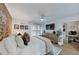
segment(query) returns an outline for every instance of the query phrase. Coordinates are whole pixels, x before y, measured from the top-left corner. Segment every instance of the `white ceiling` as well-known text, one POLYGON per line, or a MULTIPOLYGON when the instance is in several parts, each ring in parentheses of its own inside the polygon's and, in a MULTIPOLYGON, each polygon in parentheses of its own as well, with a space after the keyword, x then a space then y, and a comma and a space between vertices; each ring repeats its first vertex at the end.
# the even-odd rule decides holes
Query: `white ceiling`
POLYGON ((46 15, 45 16, 44 24, 46 22, 50 22, 50 21, 54 22, 56 20, 68 17, 75 15, 78 15, 79 13, 79 4, 63 4, 49 3, 50 4, 46 3, 36 3, 38 4, 30 3, 25 3, 27 4, 23 3, 14 3, 12 4, 11 2, 10 4, 6 4, 6 5, 8 8, 8 9, 10 12, 13 18, 16 18, 18 20, 22 20, 23 22, 23 20, 27 22, 40 23, 38 24, 42 23, 40 21, 40 15, 42 14, 46 15))

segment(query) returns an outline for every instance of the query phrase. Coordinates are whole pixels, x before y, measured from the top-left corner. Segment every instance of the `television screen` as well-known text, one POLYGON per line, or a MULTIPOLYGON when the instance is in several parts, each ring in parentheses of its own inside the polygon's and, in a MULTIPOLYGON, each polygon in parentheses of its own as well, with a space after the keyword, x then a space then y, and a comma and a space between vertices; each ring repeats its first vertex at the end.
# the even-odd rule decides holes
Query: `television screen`
POLYGON ((46 30, 54 30, 55 28, 55 24, 47 24, 46 26, 46 30))

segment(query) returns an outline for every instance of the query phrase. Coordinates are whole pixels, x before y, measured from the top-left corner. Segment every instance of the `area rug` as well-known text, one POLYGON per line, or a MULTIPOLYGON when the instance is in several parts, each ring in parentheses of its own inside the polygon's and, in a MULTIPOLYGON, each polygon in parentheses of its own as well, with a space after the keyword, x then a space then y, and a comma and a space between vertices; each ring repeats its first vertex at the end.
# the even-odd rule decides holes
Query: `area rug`
POLYGON ((63 49, 59 47, 55 45, 54 44, 53 54, 51 53, 46 54, 49 55, 59 55, 62 50, 63 49))
POLYGON ((59 54, 62 50, 62 48, 55 46, 54 47, 54 55, 59 55, 59 54))

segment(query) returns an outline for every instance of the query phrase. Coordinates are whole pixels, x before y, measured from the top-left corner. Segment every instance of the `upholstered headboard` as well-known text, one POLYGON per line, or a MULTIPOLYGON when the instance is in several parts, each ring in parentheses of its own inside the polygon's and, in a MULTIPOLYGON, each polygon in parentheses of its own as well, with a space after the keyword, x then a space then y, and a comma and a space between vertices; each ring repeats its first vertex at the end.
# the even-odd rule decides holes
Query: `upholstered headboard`
POLYGON ((0 41, 4 40, 2 39, 10 35, 12 30, 12 19, 11 15, 10 15, 8 10, 5 5, 6 4, 0 3, 0 41))

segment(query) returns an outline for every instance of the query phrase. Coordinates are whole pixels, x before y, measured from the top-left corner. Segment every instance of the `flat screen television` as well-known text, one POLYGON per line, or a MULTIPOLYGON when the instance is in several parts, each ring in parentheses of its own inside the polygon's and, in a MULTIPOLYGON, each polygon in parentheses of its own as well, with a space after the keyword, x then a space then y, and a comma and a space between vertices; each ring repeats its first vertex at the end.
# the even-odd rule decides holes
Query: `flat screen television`
POLYGON ((55 28, 55 24, 47 24, 46 26, 46 30, 54 30, 55 28))

